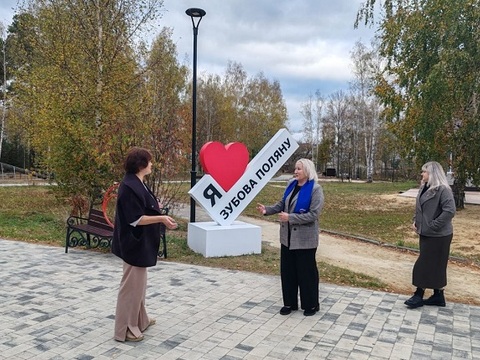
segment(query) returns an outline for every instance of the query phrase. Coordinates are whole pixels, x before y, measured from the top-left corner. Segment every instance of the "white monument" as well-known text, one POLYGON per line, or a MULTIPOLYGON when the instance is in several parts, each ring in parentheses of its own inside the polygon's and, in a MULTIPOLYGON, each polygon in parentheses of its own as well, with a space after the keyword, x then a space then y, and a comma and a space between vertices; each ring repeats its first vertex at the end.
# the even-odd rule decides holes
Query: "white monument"
MULTIPOLYGON (((298 148, 298 144, 286 129, 281 129, 274 136, 246 167, 243 173, 239 172, 238 180, 222 177, 222 173, 217 171, 211 174, 206 174, 189 192, 190 196, 207 212, 214 221, 189 223, 187 240, 190 249, 207 257, 232 256, 261 253, 261 227, 235 220, 241 213, 298 148)), ((232 143, 217 152, 210 152, 207 157, 205 152, 199 155, 204 168, 218 169, 218 164, 226 160, 231 166, 233 159, 229 158, 228 151, 231 144, 237 144, 237 148, 231 147, 231 152, 240 151, 237 143, 232 143), (207 166, 209 161, 212 166, 207 166)), ((233 172, 238 171, 237 167, 233 172)), ((218 143, 213 144, 218 147, 218 143)))

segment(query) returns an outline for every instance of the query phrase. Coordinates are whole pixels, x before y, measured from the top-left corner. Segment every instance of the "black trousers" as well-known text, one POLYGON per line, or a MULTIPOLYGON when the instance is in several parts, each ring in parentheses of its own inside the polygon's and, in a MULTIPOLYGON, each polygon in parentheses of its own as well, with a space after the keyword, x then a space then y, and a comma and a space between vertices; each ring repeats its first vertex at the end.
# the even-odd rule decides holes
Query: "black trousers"
POLYGON ((283 301, 285 306, 298 307, 298 290, 300 290, 301 309, 311 309, 319 305, 319 276, 316 259, 316 248, 310 249, 291 250, 287 247, 281 244, 281 256, 280 263, 281 277, 283 301))

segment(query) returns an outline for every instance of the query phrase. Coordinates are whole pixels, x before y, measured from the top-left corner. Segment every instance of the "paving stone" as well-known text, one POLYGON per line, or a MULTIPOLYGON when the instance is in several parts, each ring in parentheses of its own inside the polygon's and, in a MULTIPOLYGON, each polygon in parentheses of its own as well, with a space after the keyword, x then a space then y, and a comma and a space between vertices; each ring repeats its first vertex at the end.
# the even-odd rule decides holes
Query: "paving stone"
POLYGON ((304 317, 302 311, 295 311, 287 317, 278 313, 282 306, 280 277, 161 261, 148 272, 147 307, 149 315, 157 319, 157 324, 148 330, 143 341, 135 343, 113 341, 115 301, 122 272, 122 261, 110 254, 74 249, 65 254, 62 248, 12 241, 0 240, 0 277, 3 283, 0 298, 0 359, 75 359, 84 360, 123 359, 206 360, 269 359, 367 359, 371 360, 392 359, 412 360, 423 359, 480 359, 480 307, 448 302, 446 308, 426 307, 410 310, 402 304, 407 296, 320 283, 320 312, 313 317, 304 317))

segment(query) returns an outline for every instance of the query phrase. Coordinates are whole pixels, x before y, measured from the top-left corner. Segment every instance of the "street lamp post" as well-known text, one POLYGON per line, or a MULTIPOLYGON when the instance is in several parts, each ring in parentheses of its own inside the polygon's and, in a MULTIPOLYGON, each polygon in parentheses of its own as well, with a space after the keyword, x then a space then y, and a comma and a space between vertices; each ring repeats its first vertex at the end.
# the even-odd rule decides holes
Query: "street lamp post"
MULTIPOLYGON (((198 27, 202 18, 207 14, 203 9, 195 8, 190 8, 186 10, 186 14, 191 17, 193 28, 193 77, 192 100, 192 136, 191 181, 191 188, 193 188, 196 183, 196 97, 197 63, 197 43, 198 27)), ((190 222, 195 222, 195 201, 192 197, 190 200, 190 222)))

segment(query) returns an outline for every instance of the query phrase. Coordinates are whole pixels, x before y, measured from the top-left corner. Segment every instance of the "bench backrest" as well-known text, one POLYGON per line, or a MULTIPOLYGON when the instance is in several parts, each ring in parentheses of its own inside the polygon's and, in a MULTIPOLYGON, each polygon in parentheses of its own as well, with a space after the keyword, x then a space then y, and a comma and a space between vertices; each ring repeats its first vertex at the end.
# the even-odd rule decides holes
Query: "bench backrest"
POLYGON ((99 228, 106 230, 112 230, 112 226, 110 226, 107 222, 105 218, 102 210, 91 208, 89 214, 88 220, 88 224, 93 226, 99 228))

